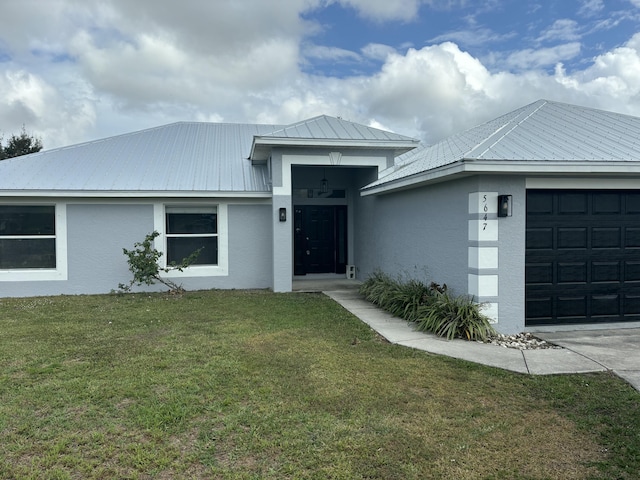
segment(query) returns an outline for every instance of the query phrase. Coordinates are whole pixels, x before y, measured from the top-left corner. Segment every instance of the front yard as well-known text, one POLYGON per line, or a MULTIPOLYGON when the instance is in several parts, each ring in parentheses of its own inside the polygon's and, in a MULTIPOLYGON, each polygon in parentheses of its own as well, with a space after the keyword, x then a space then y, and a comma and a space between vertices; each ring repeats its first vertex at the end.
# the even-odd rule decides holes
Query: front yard
POLYGON ((334 302, 320 294, 275 294, 263 291, 201 291, 178 296, 148 294, 0 299, 0 478, 101 478, 340 479, 535 479, 636 478, 640 468, 640 398, 637 392, 614 376, 604 374, 542 377, 525 376, 390 345, 334 302))

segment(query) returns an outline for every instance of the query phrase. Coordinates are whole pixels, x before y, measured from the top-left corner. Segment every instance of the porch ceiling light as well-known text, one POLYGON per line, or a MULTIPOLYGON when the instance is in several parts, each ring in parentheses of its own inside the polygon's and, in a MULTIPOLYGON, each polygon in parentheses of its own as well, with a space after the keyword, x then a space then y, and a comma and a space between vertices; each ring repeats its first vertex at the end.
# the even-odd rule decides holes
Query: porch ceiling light
POLYGON ((326 178, 326 169, 323 169, 323 177, 321 181, 321 189, 322 193, 327 193, 328 191, 328 181, 326 178))

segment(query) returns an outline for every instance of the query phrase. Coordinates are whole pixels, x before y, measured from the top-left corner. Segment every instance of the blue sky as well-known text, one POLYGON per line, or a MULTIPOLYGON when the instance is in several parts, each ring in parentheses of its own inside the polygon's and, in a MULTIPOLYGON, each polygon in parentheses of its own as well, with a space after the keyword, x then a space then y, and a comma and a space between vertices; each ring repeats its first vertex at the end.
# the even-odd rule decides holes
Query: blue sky
POLYGON ((7 137, 23 128, 41 138, 47 149, 178 121, 210 121, 264 123, 289 123, 325 113, 419 138, 427 144, 542 98, 594 107, 640 116, 640 0, 273 0, 19 0, 0 0, 0 135, 7 137))

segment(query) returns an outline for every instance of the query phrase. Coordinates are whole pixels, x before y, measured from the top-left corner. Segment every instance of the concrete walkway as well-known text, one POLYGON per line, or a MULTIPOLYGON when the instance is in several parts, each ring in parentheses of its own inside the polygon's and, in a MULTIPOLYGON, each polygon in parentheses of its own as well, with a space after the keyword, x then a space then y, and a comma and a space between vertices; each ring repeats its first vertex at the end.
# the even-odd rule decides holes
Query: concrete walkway
POLYGON ((522 350, 462 340, 447 340, 431 334, 415 331, 409 323, 391 315, 374 306, 363 298, 354 287, 345 289, 325 290, 324 293, 367 324, 390 342, 400 345, 521 373, 540 375, 612 371, 630 383, 635 389, 640 390, 640 329, 584 331, 572 332, 536 333, 538 337, 565 348, 559 349, 546 349, 522 350))

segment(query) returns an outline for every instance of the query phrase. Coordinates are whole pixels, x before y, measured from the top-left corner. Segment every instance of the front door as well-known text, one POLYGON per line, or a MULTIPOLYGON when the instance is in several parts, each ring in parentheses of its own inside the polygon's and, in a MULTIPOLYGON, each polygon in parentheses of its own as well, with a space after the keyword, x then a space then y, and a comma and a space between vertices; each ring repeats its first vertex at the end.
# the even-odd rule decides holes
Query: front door
POLYGON ((294 221, 294 275, 301 275, 312 273, 346 273, 347 253, 347 223, 346 206, 327 206, 305 205, 294 207, 295 214, 294 221))

